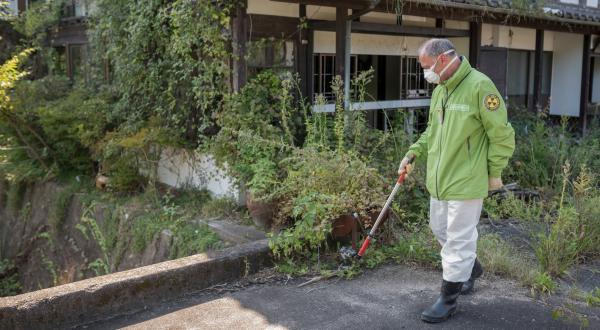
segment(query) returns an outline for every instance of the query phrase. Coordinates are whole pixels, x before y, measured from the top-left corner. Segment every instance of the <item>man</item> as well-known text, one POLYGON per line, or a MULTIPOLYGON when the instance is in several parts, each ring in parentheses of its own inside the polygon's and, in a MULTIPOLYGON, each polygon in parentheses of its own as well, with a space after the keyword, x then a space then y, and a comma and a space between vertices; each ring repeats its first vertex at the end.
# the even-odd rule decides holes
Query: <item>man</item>
POLYGON ((427 322, 441 322, 447 319, 455 312, 459 295, 473 290, 475 279, 482 275, 483 269, 476 259, 477 225, 487 191, 502 188, 501 173, 515 149, 514 131, 507 119, 507 111, 501 96, 493 83, 487 76, 473 68, 465 58, 458 55, 452 43, 445 39, 430 39, 419 48, 419 59, 426 80, 437 85, 432 94, 427 128, 415 144, 411 146, 400 165, 399 172, 415 157, 427 157, 427 173, 426 186, 431 196, 430 205, 430 227, 442 247, 441 251, 443 272, 441 295, 433 305, 422 312, 421 319, 427 322))

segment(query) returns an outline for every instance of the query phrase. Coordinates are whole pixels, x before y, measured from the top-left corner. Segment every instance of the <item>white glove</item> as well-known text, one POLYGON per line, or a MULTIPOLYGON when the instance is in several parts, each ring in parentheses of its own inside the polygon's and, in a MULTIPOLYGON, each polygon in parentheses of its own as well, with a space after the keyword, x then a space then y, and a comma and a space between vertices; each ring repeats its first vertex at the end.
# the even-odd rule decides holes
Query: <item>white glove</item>
POLYGON ((489 181, 489 191, 493 191, 501 189, 504 186, 501 178, 491 178, 490 176, 488 183, 489 181))
POLYGON ((403 159, 400 164, 398 171, 399 176, 406 167, 407 174, 408 173, 411 171, 411 167, 412 167, 409 163, 412 157, 415 157, 411 155, 408 156, 403 158, 403 159))

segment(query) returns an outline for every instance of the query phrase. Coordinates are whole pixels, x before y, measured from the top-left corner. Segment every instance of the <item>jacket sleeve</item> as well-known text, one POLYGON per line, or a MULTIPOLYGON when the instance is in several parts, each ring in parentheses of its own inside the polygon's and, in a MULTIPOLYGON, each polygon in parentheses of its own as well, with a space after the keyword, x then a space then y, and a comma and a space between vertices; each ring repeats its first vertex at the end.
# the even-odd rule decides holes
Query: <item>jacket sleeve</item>
POLYGON ((426 129, 420 136, 418 140, 413 144, 409 147, 408 151, 405 156, 406 157, 412 154, 417 158, 421 157, 423 154, 427 155, 428 147, 428 141, 430 133, 431 128, 432 108, 429 111, 428 121, 426 129))
POLYGON ((488 162, 488 171, 489 177, 499 178, 503 170, 506 166, 515 149, 515 135, 514 130, 507 119, 507 110, 503 99, 495 86, 491 80, 486 80, 480 83, 478 90, 478 97, 480 117, 489 141, 489 145, 487 158, 488 162))

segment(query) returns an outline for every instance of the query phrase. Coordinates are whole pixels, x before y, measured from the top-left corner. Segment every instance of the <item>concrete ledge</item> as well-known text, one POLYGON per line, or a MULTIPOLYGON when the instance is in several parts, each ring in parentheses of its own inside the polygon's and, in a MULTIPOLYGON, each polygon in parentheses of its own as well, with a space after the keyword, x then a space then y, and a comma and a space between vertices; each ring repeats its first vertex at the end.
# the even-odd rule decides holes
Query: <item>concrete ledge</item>
POLYGON ((203 289, 219 283, 234 280, 255 272, 262 267, 272 264, 267 239, 222 250, 192 256, 98 277, 11 297, 0 298, 0 329, 38 329, 64 327, 92 321, 114 314, 143 309, 146 306, 193 291, 203 289))

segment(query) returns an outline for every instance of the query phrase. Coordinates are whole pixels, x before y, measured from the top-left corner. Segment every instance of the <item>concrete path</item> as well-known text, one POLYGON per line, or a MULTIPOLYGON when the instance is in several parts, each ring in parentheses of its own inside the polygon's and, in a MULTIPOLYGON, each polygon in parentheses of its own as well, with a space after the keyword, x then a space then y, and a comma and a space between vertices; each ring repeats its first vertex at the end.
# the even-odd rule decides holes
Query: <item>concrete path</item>
MULTIPOLYGON (((441 275, 435 271, 427 271, 406 266, 391 265, 367 272, 353 280, 331 279, 300 288, 296 286, 308 279, 282 280, 260 284, 252 284, 241 287, 231 286, 221 286, 174 301, 160 304, 135 314, 118 317, 81 327, 88 329, 112 329, 116 328, 137 329, 523 329, 578 329, 581 322, 564 319, 556 321, 552 319, 552 307, 527 297, 527 290, 505 280, 492 281, 485 278, 478 282, 478 288, 474 295, 462 297, 457 314, 449 321, 440 325, 431 325, 421 322, 418 316, 420 311, 436 299, 441 275)), ((600 329, 599 314, 588 316, 590 329, 600 329)))

